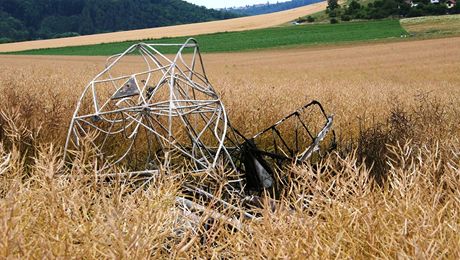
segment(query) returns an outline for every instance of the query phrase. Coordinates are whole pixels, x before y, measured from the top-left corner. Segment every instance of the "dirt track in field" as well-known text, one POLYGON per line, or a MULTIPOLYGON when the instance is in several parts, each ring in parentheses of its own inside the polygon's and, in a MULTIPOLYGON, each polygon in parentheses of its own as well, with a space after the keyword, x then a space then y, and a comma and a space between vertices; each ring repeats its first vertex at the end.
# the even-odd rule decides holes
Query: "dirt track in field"
POLYGON ((254 16, 225 20, 165 27, 109 33, 58 39, 42 40, 4 44, 0 44, 0 52, 7 52, 46 48, 86 45, 133 40, 150 39, 156 39, 166 37, 195 36, 194 35, 206 34, 229 31, 241 31, 254 29, 258 29, 276 26, 293 20, 299 17, 322 11, 326 8, 326 2, 321 2, 302 7, 285 11, 270 14, 254 16))

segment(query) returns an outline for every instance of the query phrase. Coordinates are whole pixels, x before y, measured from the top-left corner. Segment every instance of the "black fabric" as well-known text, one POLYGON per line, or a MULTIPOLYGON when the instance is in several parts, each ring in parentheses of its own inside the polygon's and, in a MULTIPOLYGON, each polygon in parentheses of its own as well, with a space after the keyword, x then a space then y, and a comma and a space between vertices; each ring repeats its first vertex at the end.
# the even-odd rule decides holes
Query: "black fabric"
POLYGON ((274 177, 273 170, 267 162, 263 158, 258 152, 257 154, 258 149, 252 140, 247 140, 242 146, 241 162, 243 163, 245 170, 245 174, 247 182, 247 188, 254 191, 259 191, 263 189, 269 189, 273 188, 274 184, 274 177), (265 187, 263 177, 260 170, 256 164, 258 162, 269 175, 272 185, 265 187))

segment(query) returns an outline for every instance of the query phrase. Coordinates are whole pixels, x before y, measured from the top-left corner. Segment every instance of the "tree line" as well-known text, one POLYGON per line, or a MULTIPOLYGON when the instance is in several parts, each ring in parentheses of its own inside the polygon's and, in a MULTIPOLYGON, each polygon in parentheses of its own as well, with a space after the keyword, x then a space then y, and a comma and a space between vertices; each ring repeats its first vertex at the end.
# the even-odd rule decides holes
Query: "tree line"
POLYGON ((293 0, 285 2, 270 4, 268 1, 266 4, 258 5, 248 5, 244 7, 230 8, 224 10, 227 11, 238 14, 243 15, 256 15, 276 12, 280 11, 287 10, 303 6, 322 1, 323 0, 293 0))
POLYGON ((191 4, 181 0, 0 0, 0 43, 18 41, 64 37, 127 30, 191 23, 232 18, 239 16, 229 12, 209 9, 191 4))
POLYGON ((337 0, 328 0, 328 6, 326 11, 331 19, 331 23, 338 22, 339 17, 343 21, 348 21, 354 19, 381 19, 391 17, 412 17, 432 15, 459 14, 460 12, 460 3, 451 8, 448 8, 446 0, 440 0, 439 3, 433 3, 429 0, 378 0, 367 3, 367 5, 361 3, 355 0, 352 0, 348 5, 342 6, 339 5, 337 0))

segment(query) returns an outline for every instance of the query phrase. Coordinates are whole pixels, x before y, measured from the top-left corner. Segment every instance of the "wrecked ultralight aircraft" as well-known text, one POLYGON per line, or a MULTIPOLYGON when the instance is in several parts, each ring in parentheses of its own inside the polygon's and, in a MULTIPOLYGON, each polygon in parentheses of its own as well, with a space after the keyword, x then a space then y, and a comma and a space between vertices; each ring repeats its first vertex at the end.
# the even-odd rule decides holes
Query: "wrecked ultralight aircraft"
MULTIPOLYGON (((200 179, 194 186, 194 191, 206 196, 213 196, 204 190, 213 191, 209 187, 223 182, 229 192, 244 195, 256 194, 266 190, 273 192, 281 188, 278 184, 277 172, 294 163, 300 164, 315 160, 335 143, 335 134, 331 130, 333 118, 327 115, 319 102, 311 102, 262 131, 249 138, 240 133, 230 122, 224 105, 207 78, 198 44, 194 39, 189 39, 183 44, 151 44, 141 43, 131 46, 124 52, 108 58, 106 68, 95 77, 84 89, 70 124, 65 150, 67 154, 82 148, 83 144, 89 144, 93 149, 97 163, 97 173, 103 176, 139 177, 152 178, 161 171, 175 170, 188 173, 200 179), (161 50, 171 51, 176 48, 177 54, 172 57, 162 54, 161 50), (117 173, 111 172, 114 167, 127 170, 117 173)), ((184 204, 182 197, 177 199, 184 204)))

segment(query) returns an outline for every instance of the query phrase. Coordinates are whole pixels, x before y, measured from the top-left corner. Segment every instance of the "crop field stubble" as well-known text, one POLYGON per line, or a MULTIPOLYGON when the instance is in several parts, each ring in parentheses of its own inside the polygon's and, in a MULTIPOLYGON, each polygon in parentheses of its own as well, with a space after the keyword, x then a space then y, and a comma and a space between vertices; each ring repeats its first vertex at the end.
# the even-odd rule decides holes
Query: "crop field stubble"
POLYGON ((320 100, 329 112, 335 115, 335 127, 339 137, 339 149, 317 167, 295 167, 289 173, 288 190, 279 202, 284 206, 274 212, 262 208, 263 221, 245 221, 248 231, 234 232, 218 223, 203 231, 201 236, 187 231, 179 236, 174 228, 179 214, 171 208, 178 188, 171 175, 163 177, 139 193, 128 193, 129 185, 96 183, 93 179, 91 160, 82 154, 70 168, 64 166, 61 156, 66 131, 76 100, 86 83, 103 68, 104 58, 97 57, 0 56, 1 146, 6 163, 0 165, 0 257, 159 257, 163 256, 182 257, 312 257, 447 258, 456 259, 460 258, 460 117, 460 75, 458 71, 460 64, 460 38, 431 40, 263 51, 257 52, 204 55, 204 62, 211 81, 222 97, 233 125, 249 135, 272 124, 279 118, 312 99, 320 100), (373 181, 378 174, 380 182, 373 181))

